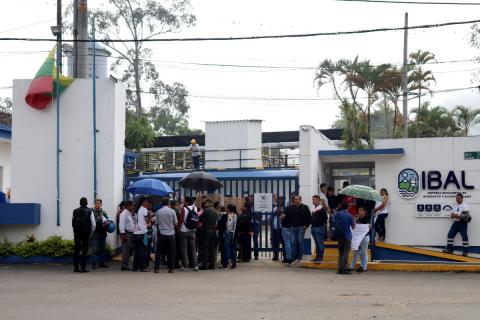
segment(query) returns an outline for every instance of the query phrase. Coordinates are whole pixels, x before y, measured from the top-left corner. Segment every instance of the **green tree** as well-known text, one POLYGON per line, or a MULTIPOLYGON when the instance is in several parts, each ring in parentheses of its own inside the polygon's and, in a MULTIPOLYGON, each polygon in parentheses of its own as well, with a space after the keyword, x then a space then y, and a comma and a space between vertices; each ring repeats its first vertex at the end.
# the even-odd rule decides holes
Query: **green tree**
POLYGON ((457 125, 453 114, 445 108, 440 106, 431 107, 429 102, 424 102, 419 108, 415 108, 412 112, 415 116, 415 121, 409 123, 409 136, 426 137, 450 137, 459 135, 460 131, 457 125))
MULTIPOLYGON (((418 108, 421 108, 421 104, 422 90, 424 90, 431 94, 430 85, 436 82, 435 78, 433 74, 430 70, 423 70, 424 65, 430 62, 436 62, 435 55, 429 51, 416 50, 418 51, 409 54, 410 59, 409 64, 411 69, 408 76, 409 86, 409 91, 418 91, 418 108)), ((417 131, 417 137, 421 136, 421 131, 417 131)), ((417 129, 421 130, 422 125, 417 125, 417 129)))
POLYGON ((380 91, 384 94, 384 99, 387 99, 393 104, 394 114, 392 118, 393 125, 392 130, 392 137, 397 137, 396 127, 402 128, 403 120, 402 115, 400 111, 398 106, 400 98, 402 95, 402 91, 403 75, 402 71, 396 67, 391 67, 383 72, 383 81, 380 87, 380 91))
POLYGON ((372 66, 369 60, 363 60, 363 61, 355 63, 352 71, 346 74, 345 82, 349 83, 349 87, 357 88, 365 93, 367 97, 367 104, 364 112, 367 123, 367 141, 370 146, 372 145, 371 134, 371 111, 374 104, 378 101, 380 93, 384 85, 385 79, 383 73, 391 67, 389 64, 384 64, 377 66, 372 66))
POLYGON ((11 114, 12 110, 12 105, 13 107, 12 101, 10 98, 6 97, 0 97, 0 112, 11 114))
POLYGON ((457 125, 461 130, 463 136, 468 136, 470 129, 480 122, 480 109, 471 109, 465 106, 460 105, 455 108, 453 112, 454 117, 457 125))
POLYGON ((138 150, 143 147, 147 147, 151 146, 153 142, 157 135, 155 131, 146 116, 142 116, 139 118, 135 115, 133 111, 127 109, 126 115, 126 119, 125 146, 129 149, 133 149, 138 150))
POLYGON ((340 86, 342 82, 337 79, 343 76, 343 68, 344 62, 334 62, 330 59, 326 59, 320 63, 316 70, 314 78, 314 83, 318 90, 328 84, 332 84, 334 93, 336 97, 340 100, 345 100, 341 95, 342 90, 340 86))
POLYGON ((151 0, 108 0, 109 6, 103 9, 93 10, 90 17, 95 19, 96 31, 99 39, 120 56, 112 66, 114 72, 124 66, 122 80, 130 88, 135 88, 129 91, 128 96, 129 107, 135 108, 136 117, 140 117, 143 113, 142 96, 142 87, 150 88, 159 85, 159 76, 154 64, 148 61, 153 51, 145 46, 146 42, 140 41, 154 38, 163 34, 177 32, 183 28, 191 26, 195 23, 195 17, 190 11, 190 4, 188 0, 175 0, 159 2, 151 0), (133 42, 114 42, 110 41, 124 38, 126 34, 133 42))

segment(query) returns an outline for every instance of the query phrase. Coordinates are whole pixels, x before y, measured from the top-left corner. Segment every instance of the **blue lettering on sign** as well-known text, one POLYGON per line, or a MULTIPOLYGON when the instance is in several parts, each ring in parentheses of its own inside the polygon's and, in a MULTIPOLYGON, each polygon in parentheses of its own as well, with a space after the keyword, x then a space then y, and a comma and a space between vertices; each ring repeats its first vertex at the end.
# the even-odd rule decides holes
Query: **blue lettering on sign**
POLYGON ((466 174, 464 170, 460 171, 461 175, 459 180, 453 170, 449 171, 446 177, 443 179, 441 172, 436 170, 426 171, 421 172, 420 178, 414 169, 405 169, 400 172, 398 179, 398 188, 401 196, 406 199, 410 199, 415 197, 418 191, 418 186, 421 186, 421 189, 426 190, 438 190, 443 188, 445 190, 452 184, 457 190, 464 189, 471 190, 475 188, 473 185, 469 185, 466 180, 466 174))
POLYGON ((466 175, 464 170, 461 171, 461 179, 459 180, 456 175, 454 171, 449 171, 444 181, 440 172, 440 171, 433 170, 431 171, 422 171, 421 178, 421 183, 422 189, 435 190, 443 188, 445 191, 450 185, 454 185, 458 189, 464 188, 469 190, 474 189, 474 185, 468 185, 466 181, 466 175))

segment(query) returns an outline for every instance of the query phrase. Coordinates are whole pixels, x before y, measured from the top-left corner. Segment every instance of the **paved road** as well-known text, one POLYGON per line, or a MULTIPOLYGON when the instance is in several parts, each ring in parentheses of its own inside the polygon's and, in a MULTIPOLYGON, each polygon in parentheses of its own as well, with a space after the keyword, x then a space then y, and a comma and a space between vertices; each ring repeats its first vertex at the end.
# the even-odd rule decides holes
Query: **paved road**
POLYGON ((427 273, 371 272, 362 275, 340 276, 329 270, 310 270, 286 267, 267 261, 256 261, 249 264, 240 264, 237 270, 201 271, 197 273, 191 271, 168 274, 162 269, 160 274, 146 273, 120 272, 118 264, 107 270, 96 270, 87 274, 73 274, 69 266, 0 266, 0 319, 43 319, 47 320, 102 319, 160 319, 219 319, 223 320, 250 319, 419 319, 480 319, 480 274, 427 273))

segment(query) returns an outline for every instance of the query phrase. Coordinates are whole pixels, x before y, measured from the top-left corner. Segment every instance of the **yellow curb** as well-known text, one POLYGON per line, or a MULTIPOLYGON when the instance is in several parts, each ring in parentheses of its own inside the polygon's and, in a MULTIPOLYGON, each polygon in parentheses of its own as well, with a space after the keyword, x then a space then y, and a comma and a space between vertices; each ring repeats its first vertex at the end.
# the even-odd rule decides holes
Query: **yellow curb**
MULTIPOLYGON (((372 262, 368 262, 368 271, 391 271, 414 272, 480 272, 480 264, 471 265, 457 264, 433 264, 411 263, 402 263, 372 262)), ((325 262, 321 264, 317 264, 312 262, 302 262, 301 266, 302 268, 317 269, 337 269, 337 263, 331 262, 325 262)))

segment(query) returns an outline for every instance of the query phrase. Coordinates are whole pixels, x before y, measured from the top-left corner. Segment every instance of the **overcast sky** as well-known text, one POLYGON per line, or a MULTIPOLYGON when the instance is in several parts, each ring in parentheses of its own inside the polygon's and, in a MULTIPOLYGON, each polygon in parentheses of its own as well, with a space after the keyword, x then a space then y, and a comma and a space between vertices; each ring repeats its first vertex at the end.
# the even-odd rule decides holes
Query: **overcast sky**
MULTIPOLYGON (((371 60, 372 64, 391 63, 400 65, 403 58, 403 31, 350 35, 314 37, 295 39, 249 40, 213 42, 157 43, 149 45, 154 51, 152 59, 169 62, 157 62, 157 67, 164 81, 184 83, 191 95, 190 123, 194 127, 204 129, 203 121, 235 119, 264 119, 263 131, 294 130, 305 123, 320 128, 329 128, 338 114, 338 101, 333 100, 332 88, 325 87, 319 92, 313 87, 314 67, 325 58, 336 60, 343 58, 353 59, 357 55, 371 60), (218 67, 180 64, 176 62, 190 62, 293 67, 312 67, 312 69, 273 69, 218 67), (245 97, 284 98, 319 98, 319 101, 257 101, 238 99, 245 97), (222 99, 214 97, 228 97, 237 99, 222 99)), ((321 0, 300 0, 292 1, 270 0, 191 0, 193 11, 197 18, 196 26, 169 37, 201 36, 206 37, 342 31, 384 27, 399 27, 403 25, 404 12, 409 11, 410 25, 415 25, 479 19, 479 6, 375 4, 321 0)), ((55 24, 56 0, 2 0, 3 7, 0 13, 0 37, 14 36, 25 37, 51 37, 50 26, 55 24)), ((438 61, 471 60, 480 52, 469 46, 470 24, 411 31, 409 35, 409 52, 420 49, 434 52, 438 61)), ((53 43, 2 42, 0 49, 0 96, 12 96, 10 87, 14 78, 32 78, 47 54, 35 51, 49 51, 53 43)), ((436 90, 466 87, 475 85, 473 74, 480 67, 472 61, 431 65, 431 69, 437 78, 436 90)), ((433 103, 452 108, 459 103, 479 108, 480 96, 477 89, 464 91, 434 94, 433 103)), ((415 108, 414 101, 408 107, 415 108)))

